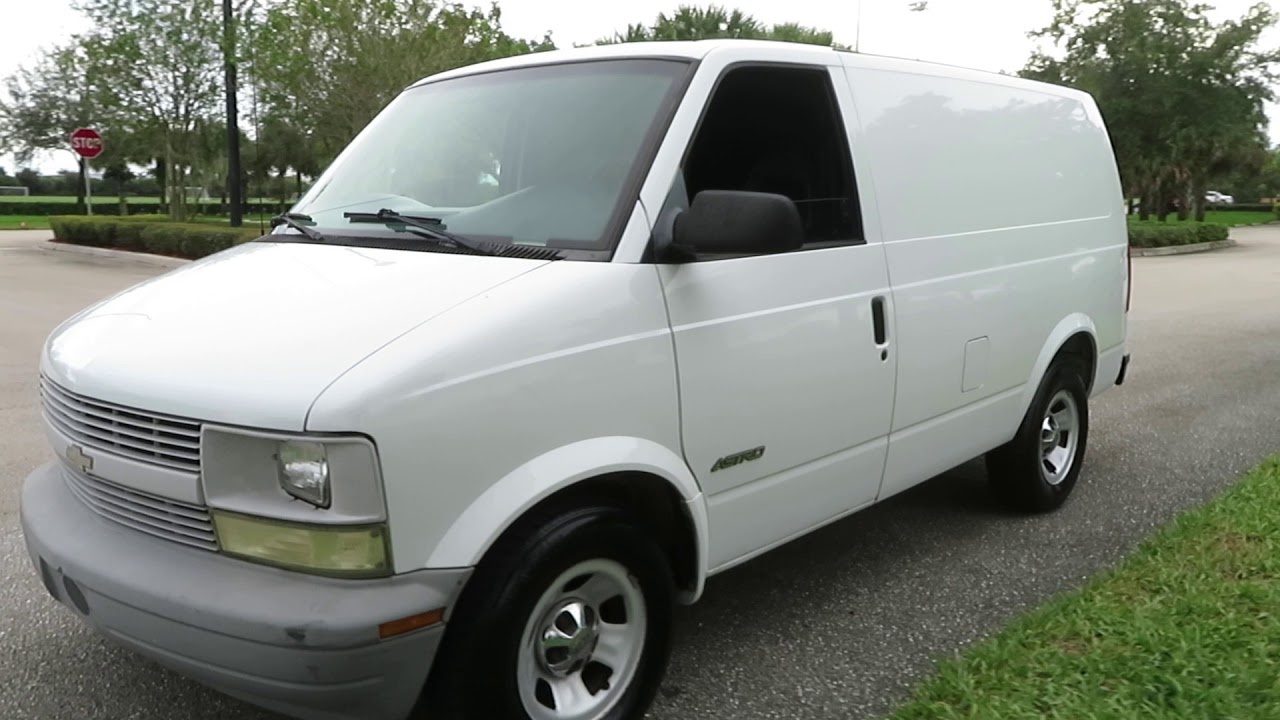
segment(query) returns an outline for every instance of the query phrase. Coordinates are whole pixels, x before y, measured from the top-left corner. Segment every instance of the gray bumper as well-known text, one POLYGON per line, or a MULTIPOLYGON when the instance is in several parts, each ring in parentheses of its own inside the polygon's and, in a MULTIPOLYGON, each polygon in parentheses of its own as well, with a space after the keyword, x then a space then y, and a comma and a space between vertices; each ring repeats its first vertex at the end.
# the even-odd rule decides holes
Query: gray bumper
POLYGON ((23 483, 21 521, 28 549, 48 591, 102 634, 144 656, 225 693, 278 712, 304 718, 400 719, 409 714, 429 670, 444 628, 437 626, 380 642, 377 627, 381 623, 450 605, 466 578, 467 571, 418 571, 383 580, 344 581, 313 577, 257 565, 155 539, 96 516, 68 491, 59 466, 51 464, 37 470, 23 483))

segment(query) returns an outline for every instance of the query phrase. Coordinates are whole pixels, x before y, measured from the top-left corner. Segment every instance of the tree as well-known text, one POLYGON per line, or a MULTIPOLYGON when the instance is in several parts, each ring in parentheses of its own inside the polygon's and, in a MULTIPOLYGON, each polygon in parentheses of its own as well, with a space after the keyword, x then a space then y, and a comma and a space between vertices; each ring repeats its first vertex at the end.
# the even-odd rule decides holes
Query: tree
POLYGON ((1172 201, 1180 198, 1183 215, 1191 208, 1201 217, 1204 191, 1211 179, 1230 170, 1256 145, 1266 123, 1262 105, 1272 97, 1273 70, 1280 54, 1256 49, 1259 37, 1276 19, 1266 4, 1252 7, 1241 20, 1214 25, 1206 15, 1207 7, 1189 4, 1188 0, 1054 0, 1055 19, 1045 28, 1030 33, 1042 43, 1021 74, 1025 77, 1072 86, 1092 93, 1106 119, 1128 197, 1140 197, 1143 218, 1155 211, 1163 220, 1172 201))
POLYGON ((35 170, 30 168, 20 168, 16 174, 17 184, 27 187, 30 195, 41 195, 46 194, 46 186, 43 180, 35 170))
MULTIPOLYGON (((80 126, 96 125, 101 118, 99 84, 85 47, 77 38, 69 44, 51 51, 38 59, 33 66, 20 68, 5 80, 3 93, 0 97, 0 149, 13 153, 20 163, 30 162, 38 151, 64 150, 70 153, 69 134, 80 126)), ((78 203, 83 205, 86 165, 77 155, 80 179, 75 188, 78 203)))
POLYGON ((220 8, 213 3, 188 0, 84 0, 80 8, 96 26, 85 44, 106 96, 112 124, 135 135, 149 138, 163 160, 171 218, 186 218, 185 185, 193 162, 200 124, 214 112, 219 96, 219 78, 222 65, 222 41, 220 8))
POLYGON ((264 117, 271 117, 278 135, 290 138, 289 157, 279 162, 304 175, 319 169, 405 87, 425 76, 475 62, 555 47, 549 36, 534 42, 508 36, 501 27, 501 12, 495 4, 486 11, 432 0, 278 0, 255 19, 244 44, 249 81, 261 95, 264 117))
POLYGON ((835 43, 831 32, 791 23, 768 26, 754 17, 739 10, 712 4, 707 6, 680 5, 673 14, 660 13, 650 25, 633 24, 610 38, 599 40, 596 44, 608 44, 644 41, 688 41, 708 39, 759 39, 812 44, 848 49, 835 43))

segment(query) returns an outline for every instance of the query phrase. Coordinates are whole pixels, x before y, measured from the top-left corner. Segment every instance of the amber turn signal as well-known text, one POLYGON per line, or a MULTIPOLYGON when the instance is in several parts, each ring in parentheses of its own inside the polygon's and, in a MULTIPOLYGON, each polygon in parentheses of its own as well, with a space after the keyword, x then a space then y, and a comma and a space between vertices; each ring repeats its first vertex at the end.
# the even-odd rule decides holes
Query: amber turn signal
POLYGON ((399 635, 418 629, 434 625, 443 621, 445 609, 440 608, 423 613, 383 623, 379 627, 379 633, 380 639, 385 639, 399 635))

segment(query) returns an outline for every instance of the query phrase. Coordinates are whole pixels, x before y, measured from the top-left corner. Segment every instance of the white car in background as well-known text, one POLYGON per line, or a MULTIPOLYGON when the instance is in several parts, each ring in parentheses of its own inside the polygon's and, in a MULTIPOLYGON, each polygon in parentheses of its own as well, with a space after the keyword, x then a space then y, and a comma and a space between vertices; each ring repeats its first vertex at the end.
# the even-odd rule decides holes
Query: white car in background
POLYGON ((1212 190, 1206 192, 1205 200, 1210 204, 1218 205, 1219 204, 1234 204, 1234 196, 1223 194, 1212 190))

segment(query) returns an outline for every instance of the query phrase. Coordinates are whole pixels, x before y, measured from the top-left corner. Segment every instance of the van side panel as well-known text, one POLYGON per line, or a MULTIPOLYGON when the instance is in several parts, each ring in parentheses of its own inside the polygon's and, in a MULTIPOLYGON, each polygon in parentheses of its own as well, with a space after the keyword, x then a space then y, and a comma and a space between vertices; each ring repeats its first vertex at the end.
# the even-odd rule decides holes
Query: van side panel
POLYGON ((964 462, 1013 438, 1032 389, 1039 381, 1035 368, 1055 330, 1065 319, 1079 315, 1095 329, 1098 350, 1105 353, 1123 343, 1127 236, 1120 185, 1107 134, 1089 97, 1073 91, 1014 79, 878 59, 846 57, 847 74, 862 126, 859 146, 874 178, 895 309, 898 387, 882 498, 964 462))

